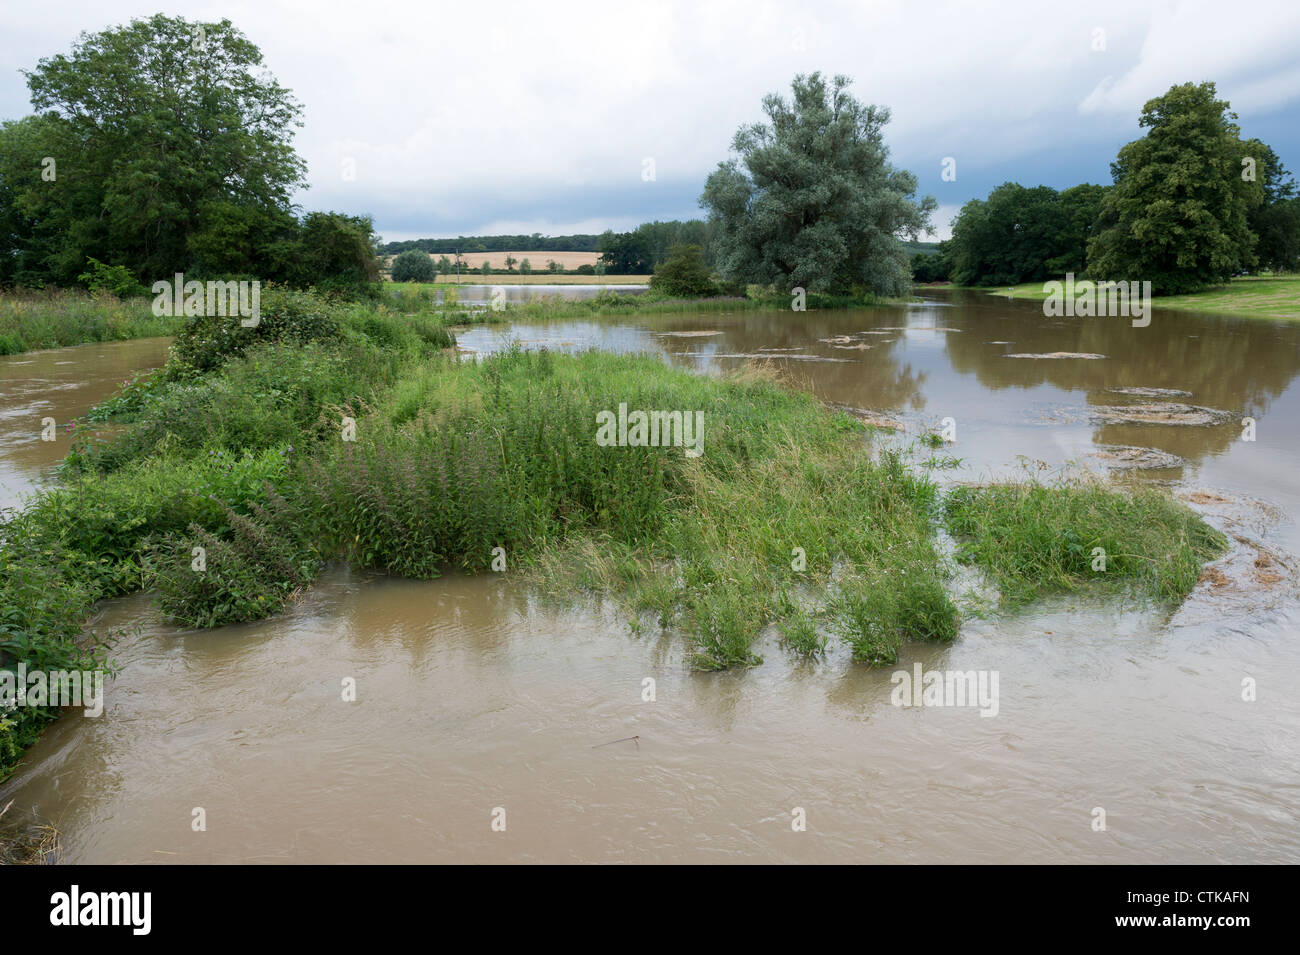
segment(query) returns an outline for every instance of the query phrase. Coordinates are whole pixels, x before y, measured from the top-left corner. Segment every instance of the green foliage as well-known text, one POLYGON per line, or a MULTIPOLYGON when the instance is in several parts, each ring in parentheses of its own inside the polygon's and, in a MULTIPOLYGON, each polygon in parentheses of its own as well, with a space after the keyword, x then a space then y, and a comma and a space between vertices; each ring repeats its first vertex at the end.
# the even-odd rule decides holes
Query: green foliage
POLYGON ((172 353, 178 362, 201 373, 215 369, 256 343, 302 344, 311 341, 327 341, 337 339, 342 332, 338 311, 321 298, 311 293, 277 286, 264 286, 260 293, 260 316, 256 326, 245 326, 239 316, 204 315, 188 318, 176 335, 172 353))
POLYGON ((876 665, 896 664, 899 650, 908 640, 951 641, 957 634, 957 619, 951 600, 940 582, 929 576, 907 576, 905 572, 887 586, 847 589, 836 596, 831 606, 833 628, 848 641, 855 660, 876 665))
MULTIPOLYGON (((25 511, 0 522, 0 662, 81 660, 80 629, 95 600, 156 585, 164 613, 191 626, 219 625, 278 613, 328 558, 428 578, 450 567, 486 571, 497 547, 504 547, 510 564, 561 593, 583 588, 612 595, 687 637, 692 665, 709 669, 756 665, 758 641, 775 628, 793 653, 817 656, 836 633, 860 661, 895 661, 906 640, 951 640, 959 622, 935 539, 936 486, 894 452, 872 450, 862 425, 752 371, 722 380, 668 367, 652 356, 507 351, 469 363, 445 354, 446 329, 429 316, 331 303, 306 293, 272 289, 264 301, 267 332, 231 347, 191 342, 160 372, 138 377, 94 415, 129 422, 104 445, 79 446, 64 466, 63 483, 40 492, 25 511), (597 414, 620 406, 704 415, 703 455, 689 458, 682 447, 603 446, 595 442, 597 414), (356 418, 355 442, 339 434, 340 411, 356 418), (206 549, 206 569, 195 571, 193 547, 206 549)), ((1162 597, 1185 593, 1205 553, 1223 539, 1169 498, 1083 494, 1056 488, 998 500, 986 489, 953 492, 944 512, 964 556, 1007 575, 1003 593, 1020 596, 1075 574, 1094 537, 1109 544, 1122 531, 1130 548, 1112 552, 1118 574, 1142 581, 1162 597)), ((33 737, 47 714, 32 713, 0 726, 0 772, 33 737)))
MULTIPOLYGON (((37 118, 6 125, 0 135, 0 176, 17 213, 0 212, 20 227, 16 244, 35 253, 17 264, 23 279, 71 284, 88 257, 119 264, 142 276, 170 275, 191 265, 192 243, 212 221, 213 208, 248 207, 268 217, 288 214, 291 193, 302 184, 305 167, 290 145, 300 114, 300 105, 265 72, 261 52, 227 21, 199 23, 160 14, 92 34, 83 34, 70 53, 45 57, 26 76, 37 118), (56 159, 57 179, 46 182, 37 174, 46 155, 56 159), (201 26, 201 50, 193 48, 201 26)), ((0 274, 0 283, 18 277, 0 274)), ((0 270, 10 264, 0 254, 0 270)))
POLYGON ((0 125, 0 285, 68 285, 79 279, 120 294, 136 294, 134 276, 246 277, 364 297, 379 276, 370 219, 323 212, 295 218, 289 197, 304 182, 305 164, 291 146, 302 108, 266 71, 261 52, 227 21, 200 23, 160 14, 93 34, 83 34, 70 53, 43 58, 27 76, 33 106, 40 115, 0 125))
POLYGON ((464 236, 453 239, 423 239, 394 241, 384 244, 381 250, 383 254, 394 254, 413 249, 435 254, 516 251, 592 252, 597 250, 598 236, 591 234, 581 234, 557 236, 544 236, 539 233, 528 235, 464 236))
POLYGON ((393 282, 432 282, 436 280, 437 270, 433 261, 427 253, 413 250, 400 253, 394 259, 391 266, 391 277, 393 282))
POLYGON ((888 109, 860 103, 846 91, 851 81, 839 75, 828 86, 819 73, 794 78, 791 103, 774 94, 762 101, 769 122, 740 128, 732 144, 739 158, 724 162, 707 180, 701 200, 717 230, 714 239, 720 273, 731 280, 846 295, 859 286, 888 297, 908 293, 911 281, 908 257, 898 236, 919 237, 937 204, 931 196, 916 201, 917 178, 890 165, 882 131, 890 117, 888 109))
POLYGON ((951 255, 949 242, 941 242, 937 252, 929 253, 919 252, 912 254, 911 263, 913 280, 918 283, 948 282, 951 277, 951 255))
POLYGON ((1264 200, 1261 183, 1242 181, 1243 163, 1251 147, 1242 141, 1228 102, 1216 99, 1215 83, 1181 84, 1145 104, 1139 121, 1147 135, 1122 147, 1112 169, 1115 184, 1103 200, 1100 231, 1089 243, 1088 272, 1102 280, 1150 280, 1157 294, 1179 294, 1226 281, 1234 272, 1254 266, 1256 237, 1248 225, 1248 213, 1264 200))
POLYGON ((176 319, 153 316, 149 301, 137 299, 123 301, 103 295, 90 296, 82 292, 50 290, 46 291, 11 291, 0 296, 0 355, 93 342, 115 341, 172 334, 175 329, 176 319))
POLYGON ((1004 285, 1043 280, 1068 271, 1084 272, 1086 243, 1097 219, 1104 187, 1084 184, 1061 193, 1047 186, 1027 188, 1015 183, 1006 183, 993 190, 987 200, 972 200, 964 205, 953 225, 953 234, 948 246, 951 257, 951 279, 959 285, 1004 285))
POLYGON ((454 343, 443 327, 425 319, 357 309, 339 315, 337 335, 288 347, 276 340, 255 342, 201 379, 181 363, 127 383, 121 392, 92 411, 89 420, 129 422, 132 426, 107 441, 76 436, 64 469, 65 473, 108 472, 159 454, 205 453, 209 455, 263 450, 280 446, 307 448, 314 442, 339 433, 341 409, 359 409, 393 381, 403 363, 429 357, 454 343))
POLYGON ((270 278, 282 281, 301 289, 312 288, 316 291, 354 298, 371 298, 380 276, 372 220, 367 216, 350 216, 338 213, 315 212, 305 215, 292 239, 277 243, 268 250, 270 278))
POLYGON ((719 294, 719 290, 704 262, 701 249, 696 245, 676 246, 668 259, 658 265, 650 281, 651 289, 668 297, 687 298, 712 297, 719 294))
POLYGON ((159 607, 172 621, 191 627, 212 627, 258 619, 281 612, 294 591, 313 581, 321 565, 299 509, 268 486, 265 503, 250 502, 248 516, 223 506, 226 533, 218 535, 192 523, 184 534, 172 535, 158 546, 157 584, 159 607), (202 548, 202 564, 196 566, 194 548, 202 548))
POLYGON ((121 298, 141 297, 147 294, 147 290, 140 284, 136 276, 124 266, 109 266, 93 258, 88 258, 88 271, 78 276, 78 281, 86 285, 91 293, 106 293, 121 298))
POLYGON ((1263 194, 1263 201, 1250 209, 1247 223, 1259 240, 1255 250, 1260 267, 1279 272, 1294 272, 1300 265, 1300 199, 1296 195, 1296 184, 1271 147, 1253 138, 1244 144, 1244 154, 1255 161, 1255 173, 1263 194))
POLYGON ((1224 552, 1227 540, 1182 504, 1156 489, 1115 490, 1090 481, 1052 486, 1012 483, 956 488, 945 501, 944 513, 948 528, 960 542, 959 560, 982 567, 1000 587, 1003 603, 1015 606, 1047 593, 1099 589, 1127 589, 1168 603, 1182 600, 1196 584, 1202 564, 1224 552), (1093 570, 1095 547, 1105 550, 1105 570, 1093 570))
POLYGON ((618 234, 608 230, 600 236, 597 245, 602 254, 598 267, 591 267, 592 274, 603 274, 607 271, 617 274, 647 274, 668 258, 676 246, 693 245, 700 247, 704 263, 711 268, 713 264, 710 247, 714 227, 702 220, 676 220, 662 221, 656 220, 639 226, 631 232, 618 234))

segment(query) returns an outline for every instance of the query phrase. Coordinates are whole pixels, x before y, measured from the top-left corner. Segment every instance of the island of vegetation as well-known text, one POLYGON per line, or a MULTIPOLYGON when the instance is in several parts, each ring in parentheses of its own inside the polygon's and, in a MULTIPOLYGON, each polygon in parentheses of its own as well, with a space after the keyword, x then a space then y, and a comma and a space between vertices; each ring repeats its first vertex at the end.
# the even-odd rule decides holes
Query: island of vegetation
MULTIPOLYGON (((279 614, 333 560, 413 578, 498 569, 563 600, 595 593, 620 599, 632 626, 669 628, 687 642, 691 664, 708 670, 760 664, 759 636, 775 630, 789 651, 815 658, 840 639, 863 666, 894 662, 908 641, 952 641, 962 617, 952 577, 959 562, 978 568, 1013 607, 1047 593, 1103 589, 1176 605, 1227 541, 1165 492, 1098 483, 1001 483, 942 492, 926 471, 863 423, 752 367, 725 378, 688 374, 650 356, 506 351, 473 361, 455 351, 454 327, 495 316, 461 304, 453 286, 435 286, 445 248, 393 248, 393 282, 382 281, 378 247, 368 218, 291 209, 288 197, 304 170, 289 140, 301 108, 262 68, 260 52, 228 21, 204 24, 205 59, 170 55, 191 45, 197 24, 161 15, 81 39, 69 55, 42 60, 28 76, 36 115, 0 126, 0 284, 0 350, 8 352, 143 335, 175 336, 166 366, 135 377, 73 426, 58 481, 0 522, 0 670, 111 667, 112 635, 86 630, 97 601, 149 590, 164 617, 186 627, 214 627, 279 614), (620 406, 701 411, 708 439, 698 458, 671 447, 602 447, 595 422, 620 406), (160 318, 149 305, 151 284, 180 272, 188 279, 262 282, 257 322, 213 313, 160 318), (143 54, 167 58, 167 70, 132 67, 143 54), (57 158, 54 178, 40 178, 45 156, 57 158), (1098 572, 1097 548, 1114 556, 1098 572)), ((897 300, 911 294, 913 249, 936 207, 909 172, 893 167, 882 135, 890 113, 855 99, 845 78, 810 75, 763 102, 767 122, 743 128, 702 192, 708 222, 663 224, 593 240, 609 269, 632 266, 651 276, 649 294, 510 306, 514 319, 573 310, 782 308, 803 292, 807 308, 897 300)), ((1043 196, 1045 205, 1106 222, 1097 246, 1121 272, 1138 201, 1123 184, 1143 158, 1131 151, 1114 193, 1043 196)), ((6 774, 57 710, 31 707, 0 716, 0 777, 6 774)), ((1212 284, 1242 264, 1212 258, 1186 277, 1212 284)), ((967 271, 971 211, 945 253, 967 271)), ((1188 87, 1177 98, 1209 111, 1212 88, 1188 87)), ((1085 255, 1077 232, 1063 255, 1085 255)), ((1264 182, 1274 167, 1256 146, 1264 182)), ((502 252, 529 251, 516 235, 502 252)))

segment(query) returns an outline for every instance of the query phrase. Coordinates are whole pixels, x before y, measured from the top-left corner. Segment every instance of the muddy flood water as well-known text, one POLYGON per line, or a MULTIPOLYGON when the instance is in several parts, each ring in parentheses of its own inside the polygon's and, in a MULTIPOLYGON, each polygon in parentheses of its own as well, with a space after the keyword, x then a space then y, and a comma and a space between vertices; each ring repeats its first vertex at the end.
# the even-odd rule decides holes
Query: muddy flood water
MULTIPOLYGON (((105 604, 96 628, 136 627, 112 653, 121 670, 97 719, 74 714, 53 725, 0 792, 12 815, 58 828, 64 863, 223 862, 1300 862, 1300 618, 1295 555, 1300 554, 1300 324, 1159 311, 1145 329, 1118 318, 1046 319, 1039 305, 971 293, 924 291, 921 305, 850 312, 698 314, 525 326, 480 326, 459 333, 462 348, 481 355, 515 339, 528 347, 649 351, 706 374, 766 358, 825 400, 901 424, 904 445, 951 417, 957 442, 932 454, 961 458, 961 468, 933 472, 943 483, 1083 467, 1165 484, 1232 537, 1233 548, 1175 614, 1110 601, 1056 598, 1014 615, 967 615, 954 644, 907 646, 896 668, 868 669, 837 648, 820 664, 797 662, 769 637, 761 667, 713 675, 689 670, 681 637, 649 629, 638 637, 610 605, 544 603, 508 574, 414 582, 334 567, 281 618, 201 633, 160 624, 147 594, 105 604), (893 706, 891 673, 923 669, 999 672, 997 715, 973 707, 893 706), (190 827, 196 806, 206 813, 206 832, 190 827), (341 685, 356 680, 356 702, 344 702, 341 685), (1242 440, 1244 417, 1255 419, 1254 441, 1242 440), (1106 831, 1094 831, 1095 808, 1105 809, 1106 831), (806 832, 791 828, 796 808, 806 815, 806 832), (642 700, 645 679, 655 680, 653 702, 642 700)), ((66 451, 66 441, 40 442, 41 417, 70 418, 113 390, 131 370, 161 364, 166 342, 146 341, 0 358, 0 484, 11 503, 66 451)))

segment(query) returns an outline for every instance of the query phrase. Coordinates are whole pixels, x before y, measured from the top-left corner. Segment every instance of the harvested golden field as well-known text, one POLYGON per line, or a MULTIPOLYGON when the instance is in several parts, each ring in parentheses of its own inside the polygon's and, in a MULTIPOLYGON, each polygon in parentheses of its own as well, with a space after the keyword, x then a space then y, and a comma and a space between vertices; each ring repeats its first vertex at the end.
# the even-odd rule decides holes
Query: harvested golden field
MULTIPOLYGON (((512 274, 494 274, 486 276, 476 272, 462 273, 459 279, 459 284, 470 285, 611 285, 648 284, 650 275, 574 275, 543 273, 535 272, 529 275, 522 275, 517 272, 512 274)), ((458 278, 453 274, 449 276, 438 275, 438 283, 457 284, 458 278)))
MULTIPOLYGON (((548 261, 555 261, 565 269, 574 269, 582 265, 595 265, 599 258, 599 252, 535 252, 462 252, 462 261, 468 269, 479 269, 486 260, 491 268, 506 268, 506 257, 511 256, 518 260, 515 267, 526 258, 534 272, 546 271, 548 261)), ((385 267, 390 266, 393 256, 385 256, 385 267)), ((445 253, 434 253, 430 255, 436 261, 445 253)), ((455 262, 455 255, 448 254, 448 258, 455 262)))

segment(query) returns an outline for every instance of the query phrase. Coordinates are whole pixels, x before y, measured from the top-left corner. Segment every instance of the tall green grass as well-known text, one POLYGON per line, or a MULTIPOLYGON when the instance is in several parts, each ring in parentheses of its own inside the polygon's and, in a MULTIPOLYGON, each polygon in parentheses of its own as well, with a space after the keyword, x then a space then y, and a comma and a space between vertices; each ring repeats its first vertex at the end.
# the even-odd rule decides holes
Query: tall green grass
POLYGON ((1115 489, 1092 479, 1048 485, 1036 483, 1006 483, 956 489, 946 498, 943 517, 959 543, 958 560, 982 568, 999 587, 1003 604, 1019 606, 1048 593, 1123 590, 1168 603, 1180 601, 1195 587, 1203 564, 1225 552, 1227 539, 1179 501, 1156 488, 1115 489))
MULTIPOLYGON (((103 649, 81 632, 95 600, 155 586, 164 615, 187 626, 213 626, 276 614, 332 558, 422 579, 452 570, 487 572, 503 547, 509 569, 564 599, 584 590, 622 600, 634 627, 660 626, 685 636, 693 665, 709 670, 759 663, 764 640, 778 639, 793 652, 816 657, 838 640, 865 664, 891 664, 908 640, 952 640, 960 622, 935 537, 941 515, 960 542, 959 558, 985 567, 1011 603, 1095 583, 1089 569, 1094 545, 1107 549, 1106 586, 1125 585, 1171 601, 1185 595, 1223 538, 1159 491, 1122 492, 1095 484, 1048 487, 1008 485, 954 490, 943 503, 928 476, 895 453, 873 448, 863 425, 753 369, 723 379, 694 375, 649 356, 506 351, 475 362, 458 360, 439 316, 326 302, 309 294, 272 291, 264 297, 261 327, 195 321, 182 328, 167 367, 134 380, 89 417, 122 425, 111 440, 79 439, 62 469, 62 483, 0 522, 0 665, 53 666, 102 657, 103 649), (703 455, 689 458, 681 447, 602 447, 596 443, 597 414, 630 409, 704 414, 703 455), (193 563, 196 546, 207 556, 201 571, 193 563)), ((22 711, 0 722, 0 775, 55 713, 22 711)))
POLYGON ((120 300, 109 294, 92 295, 74 290, 9 290, 0 292, 0 355, 17 354, 31 350, 174 334, 180 320, 152 315, 151 298, 120 300))

